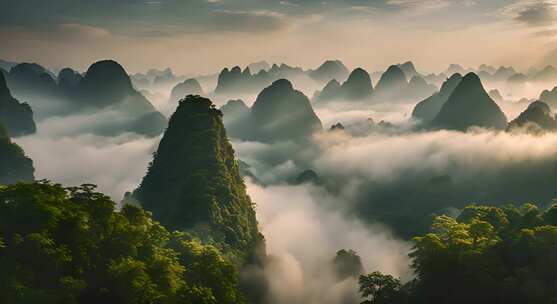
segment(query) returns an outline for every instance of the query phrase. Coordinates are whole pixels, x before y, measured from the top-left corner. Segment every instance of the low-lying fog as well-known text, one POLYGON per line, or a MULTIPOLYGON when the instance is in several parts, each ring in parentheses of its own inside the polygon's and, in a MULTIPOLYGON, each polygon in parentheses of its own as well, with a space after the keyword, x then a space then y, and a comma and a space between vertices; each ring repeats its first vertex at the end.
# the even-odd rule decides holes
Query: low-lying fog
MULTIPOLYGON (((353 215, 353 207, 361 203, 362 197, 386 184, 405 183, 412 179, 419 180, 449 175, 456 184, 471 185, 463 190, 482 189, 477 183, 498 178, 510 173, 523 174, 534 180, 555 169, 557 150, 557 134, 534 135, 476 130, 467 133, 448 131, 410 133, 406 127, 415 102, 381 103, 372 106, 346 103, 334 103, 314 108, 325 129, 339 121, 347 127, 347 132, 325 132, 314 137, 309 144, 302 146, 289 142, 270 144, 232 140, 237 157, 248 164, 254 177, 246 180, 249 193, 257 204, 258 219, 266 239, 268 252, 273 258, 266 271, 274 273, 270 278, 271 301, 275 303, 339 303, 357 295, 356 279, 336 280, 329 265, 338 249, 354 249, 361 257, 366 271, 379 270, 406 279, 412 278, 407 257, 411 244, 395 236, 387 226, 379 222, 365 223, 353 215), (293 185, 289 182, 306 169, 314 170, 324 183, 293 185), (370 127, 368 117, 377 123, 383 120, 396 124, 394 128, 370 127)), ((15 139, 34 162, 37 179, 47 178, 65 185, 92 183, 118 202, 126 191, 132 191, 140 182, 161 137, 149 139, 130 134, 111 137, 87 134, 85 130, 110 120, 110 112, 87 116, 79 115, 51 118, 38 122, 38 134, 15 139)), ((522 97, 536 98, 545 87, 526 85, 518 88, 504 85, 487 84, 486 89, 498 88, 505 100, 499 104, 510 121, 529 104, 516 102, 522 97)), ((168 99, 168 92, 152 91, 151 102, 168 116, 176 105, 168 99)), ((256 96, 246 96, 246 103, 251 106, 256 96)), ((227 98, 221 98, 217 104, 223 104, 227 98)), ((546 193, 548 198, 555 193, 546 193)))

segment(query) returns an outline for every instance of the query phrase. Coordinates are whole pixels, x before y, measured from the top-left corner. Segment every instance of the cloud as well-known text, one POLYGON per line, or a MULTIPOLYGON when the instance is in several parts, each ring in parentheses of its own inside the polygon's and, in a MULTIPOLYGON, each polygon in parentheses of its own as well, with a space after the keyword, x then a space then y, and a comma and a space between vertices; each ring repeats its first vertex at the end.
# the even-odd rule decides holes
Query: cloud
POLYGON ((110 32, 104 28, 74 23, 64 23, 59 25, 59 30, 60 30, 59 34, 67 38, 73 37, 74 38, 79 38, 83 39, 92 38, 101 38, 109 36, 110 32))
POLYGON ((284 15, 276 12, 263 10, 261 11, 242 11, 220 10, 215 10, 210 15, 210 21, 208 26, 209 30, 239 32, 265 32, 281 30, 288 25, 288 21, 284 15))
POLYGON ((336 252, 341 249, 353 249, 361 256, 365 270, 370 272, 377 270, 408 280, 412 276, 407 255, 411 247, 409 243, 394 238, 387 229, 379 225, 365 225, 355 218, 346 217, 336 206, 342 205, 342 198, 332 196, 318 188, 309 185, 295 186, 275 186, 263 187, 248 181, 248 192, 257 205, 257 216, 266 241, 267 250, 270 260, 265 269, 269 283, 269 303, 277 304, 296 303, 317 303, 330 304, 359 302, 357 278, 340 279, 334 274, 332 262, 336 252))
POLYGON ((85 134, 70 136, 58 136, 59 126, 64 124, 66 129, 80 128, 80 121, 72 118, 58 118, 58 122, 39 123, 38 127, 39 133, 15 139, 33 161, 36 171, 34 176, 38 179, 47 179, 69 186, 75 186, 85 183, 90 183, 98 185, 100 191, 110 196, 114 201, 119 202, 126 191, 134 190, 139 184, 146 171, 147 166, 152 158, 152 153, 158 144, 159 138, 149 139, 128 133, 117 137, 106 137, 89 134, 85 134))
POLYGON ((504 8, 503 12, 514 20, 525 25, 534 26, 541 26, 551 24, 557 19, 557 12, 555 8, 556 3, 552 0, 521 0, 504 8))

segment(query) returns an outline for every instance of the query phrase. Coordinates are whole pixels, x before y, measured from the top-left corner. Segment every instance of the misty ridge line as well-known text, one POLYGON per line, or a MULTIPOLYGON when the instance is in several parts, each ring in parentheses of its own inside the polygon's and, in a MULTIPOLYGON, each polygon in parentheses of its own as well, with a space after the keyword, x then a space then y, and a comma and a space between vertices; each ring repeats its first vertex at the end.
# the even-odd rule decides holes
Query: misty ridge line
MULTIPOLYGON (((380 270, 408 280, 413 279, 407 255, 411 247, 404 239, 423 232, 430 224, 414 222, 436 213, 457 216, 465 205, 472 202, 501 204, 512 198, 517 203, 533 200, 543 205, 555 198, 555 191, 549 186, 554 180, 555 137, 550 127, 538 123, 538 115, 525 119, 526 123, 506 132, 507 122, 499 131, 472 126, 463 130, 447 130, 435 128, 415 128, 420 124, 407 117, 413 103, 398 95, 388 95, 410 85, 402 69, 394 67, 390 70, 396 76, 388 76, 372 90, 379 91, 388 101, 372 102, 370 93, 345 95, 348 89, 359 90, 361 83, 365 89, 371 80, 364 77, 339 84, 339 98, 324 102, 310 100, 287 80, 275 81, 260 93, 251 108, 240 106, 238 121, 247 121, 247 128, 228 129, 227 112, 223 109, 226 132, 232 139, 237 158, 246 164, 244 176, 251 176, 247 183, 250 196, 262 198, 261 209, 256 209, 264 232, 272 237, 268 240, 270 256, 277 255, 263 272, 268 274, 280 272, 277 280, 271 279, 269 296, 275 303, 296 302, 322 302, 337 303, 347 297, 357 302, 357 283, 354 277, 338 279, 330 263, 335 251, 344 248, 357 250, 366 271, 380 270), (292 238, 281 236, 282 231, 293 227, 305 227, 313 233, 292 238), (419 203, 434 198, 435 204, 410 214, 406 211, 418 208, 411 202, 420 191, 419 203), (319 236, 322 247, 306 248, 303 243, 319 236), (297 198, 277 212, 283 198, 295 193, 297 198), (342 123, 337 129, 326 131, 330 125, 322 124, 321 119, 342 123), (297 124, 308 117, 316 119, 314 125, 297 124), (531 132, 528 122, 545 128, 531 132), (393 214, 385 208, 404 210, 402 215, 393 214), (335 286, 325 296, 319 292, 328 286, 335 286), (308 277, 323 277, 314 283, 306 281, 308 277), (313 170, 309 180, 299 176, 313 170), (262 129, 267 133, 247 133, 251 130, 262 129), (284 281, 297 282, 289 287, 282 285, 284 281), (523 190, 516 185, 525 186, 523 180, 531 180, 523 190), (287 298, 285 291, 291 291, 295 294, 287 298), (511 187, 507 194, 500 190, 511 187), (544 182, 535 182, 535 178, 542 178, 544 182), (323 118, 315 113, 324 113, 323 118)), ((138 185, 159 143, 159 137, 148 138, 129 132, 113 136, 89 134, 92 126, 112 121, 122 113, 117 109, 100 107, 100 110, 46 118, 39 121, 37 134, 15 138, 35 161, 37 178, 47 177, 68 184, 94 181, 115 198, 138 185), (105 164, 84 168, 84 164, 105 164)), ((480 85, 471 81, 473 88, 462 92, 476 91, 490 105, 495 102, 480 85)), ((552 111, 536 104, 530 110, 553 119, 552 111)), ((498 101, 520 109, 527 106, 526 102, 498 101)), ((450 95, 442 106, 460 102, 450 95)), ((474 123, 490 122, 489 118, 474 123)), ((198 88, 194 83, 188 90, 198 88)))

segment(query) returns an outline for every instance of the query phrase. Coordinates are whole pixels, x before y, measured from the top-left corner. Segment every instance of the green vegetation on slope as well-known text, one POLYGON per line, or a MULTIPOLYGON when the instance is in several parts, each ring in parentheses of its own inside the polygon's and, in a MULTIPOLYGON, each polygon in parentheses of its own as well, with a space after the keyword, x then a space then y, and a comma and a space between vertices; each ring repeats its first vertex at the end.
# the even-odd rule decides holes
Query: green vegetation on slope
POLYGON ((557 299, 557 259, 554 253, 557 251, 557 205, 553 206, 543 213, 533 205, 527 204, 519 208, 513 206, 495 207, 473 205, 466 207, 457 219, 445 216, 436 217, 429 233, 414 239, 416 245, 410 255, 417 278, 403 286, 398 279, 377 272, 360 277, 361 294, 368 299, 362 303, 430 303, 445 304, 474 303, 478 304, 545 303, 555 303, 557 299))
POLYGON ((197 240, 183 233, 171 233, 158 223, 152 220, 150 214, 137 207, 128 205, 119 212, 114 212, 114 203, 105 195, 95 192, 93 185, 69 188, 47 182, 0 186, 0 279, 0 303, 153 303, 245 303, 244 299, 238 288, 238 277, 235 267, 222 257, 216 248, 202 244, 197 240))
POLYGON ((182 230, 192 232, 206 243, 215 244, 239 263, 255 259, 258 250, 262 248, 263 238, 259 232, 253 204, 248 195, 235 158, 233 149, 227 137, 222 121, 222 114, 209 99, 190 95, 179 103, 177 110, 170 119, 169 124, 147 173, 138 189, 134 192, 134 196, 142 205, 146 209, 153 212, 154 218, 170 229, 182 230))
POLYGON ((8 134, 8 133, 0 123, 0 184, 9 184, 24 181, 34 181, 34 171, 33 162, 30 158, 26 157, 23 150, 16 144, 11 141, 8 134))

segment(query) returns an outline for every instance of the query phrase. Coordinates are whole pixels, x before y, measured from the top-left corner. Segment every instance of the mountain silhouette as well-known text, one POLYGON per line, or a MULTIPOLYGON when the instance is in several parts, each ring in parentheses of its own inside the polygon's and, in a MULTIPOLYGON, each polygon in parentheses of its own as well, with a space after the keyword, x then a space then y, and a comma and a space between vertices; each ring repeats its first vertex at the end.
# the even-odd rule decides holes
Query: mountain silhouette
POLYGON ((30 134, 36 132, 36 126, 33 117, 33 112, 28 103, 21 103, 16 99, 12 97, 3 74, 0 74, 0 122, 6 129, 9 135, 15 137, 30 134))
POLYGON ((24 151, 16 144, 11 141, 7 132, 0 122, 0 184, 10 184, 20 182, 30 182, 34 180, 34 169, 32 160, 30 158, 26 157, 24 151))
POLYGON ((177 79, 177 78, 169 67, 164 70, 159 72, 153 79, 153 84, 157 85, 158 84, 162 84, 175 83, 177 79))
POLYGON ((252 129, 251 139, 267 142, 289 140, 305 139, 315 132, 322 130, 321 122, 314 112, 308 98, 301 92, 294 89, 289 80, 281 79, 276 81, 262 91, 258 96, 251 109, 249 118, 252 129))
POLYGON ((130 79, 123 67, 113 60, 104 60, 95 63, 90 66, 80 84, 80 89, 81 99, 87 103, 86 106, 102 108, 120 102, 126 98, 130 97, 140 99, 139 93, 134 90, 130 79))
POLYGON ((506 80, 510 77, 516 74, 516 72, 514 68, 512 67, 508 67, 500 66, 492 76, 492 79, 498 81, 502 81, 506 80))
POLYGON ((7 78, 8 85, 12 91, 13 94, 17 96, 22 96, 26 97, 30 95, 40 96, 42 95, 55 96, 59 95, 58 87, 51 72, 45 68, 35 63, 22 63, 15 66, 10 70, 8 80, 7 78))
POLYGON ((252 132, 251 127, 249 124, 250 109, 242 100, 238 99, 239 100, 230 100, 223 106, 220 109, 223 114, 223 121, 227 131, 228 135, 235 138, 243 138, 245 134, 248 134, 252 132))
POLYGON ((170 229, 175 230, 186 230, 197 235, 203 240, 212 241, 232 251, 242 261, 253 259, 263 242, 263 237, 259 232, 254 209, 239 171, 233 148, 228 140, 222 121, 222 113, 216 109, 210 100, 202 97, 190 95, 179 102, 178 107, 171 117, 167 128, 146 174, 137 190, 133 194, 145 209, 152 212, 154 218, 170 229))
POLYGON ((408 61, 406 62, 398 65, 398 66, 404 73, 407 79, 411 79, 416 76, 420 76, 420 75, 417 71, 413 63, 414 62, 408 61))
POLYGON ((315 80, 323 83, 327 83, 333 79, 336 79, 340 81, 344 80, 348 76, 349 72, 348 68, 339 60, 327 60, 316 69, 309 72, 309 76, 315 80))
POLYGON ((538 81, 542 81, 546 82, 555 81, 557 80, 557 70, 554 66, 549 65, 537 73, 533 76, 533 80, 538 81))
POLYGON ((515 74, 510 76, 507 80, 507 82, 512 83, 520 83, 528 81, 528 76, 522 73, 517 73, 515 74))
POLYGON ((431 123, 431 127, 464 131, 473 126, 488 128, 492 128, 501 130, 507 128, 507 120, 504 114, 499 107, 489 96, 483 87, 480 78, 474 73, 468 73, 460 82, 454 90, 437 115, 431 123))
POLYGON ((542 101, 535 101, 528 106, 526 110, 519 114, 519 116, 509 123, 508 130, 524 129, 530 132, 538 132, 542 130, 553 130, 557 129, 557 122, 550 108, 547 104, 542 101))
POLYGON ((414 99, 423 98, 432 94, 437 91, 437 87, 435 85, 429 84, 420 76, 413 76, 410 80, 407 87, 401 93, 402 97, 414 99))
POLYGON ((181 99, 186 97, 188 95, 203 95, 203 91, 201 86, 196 79, 187 79, 182 82, 178 84, 171 90, 170 101, 172 102, 176 102, 181 99))
POLYGON ((495 89, 493 89, 489 91, 488 95, 496 102, 500 102, 504 101, 504 99, 499 90, 495 89))
POLYGON ((550 106, 550 107, 555 108, 557 107, 557 87, 555 87, 551 90, 544 90, 540 95, 539 100, 544 102, 550 106))
POLYGON ((63 68, 59 73, 57 78, 58 82, 58 86, 64 91, 69 93, 70 95, 74 95, 80 83, 83 78, 80 73, 70 68, 63 68))
POLYGON ((335 100, 342 97, 342 90, 341 85, 336 79, 332 79, 326 84, 322 90, 323 91, 317 91, 313 99, 317 102, 321 102, 335 100))
POLYGON ((236 100, 230 100, 223 106, 220 109, 224 116, 224 120, 230 119, 235 120, 242 118, 249 114, 250 110, 250 108, 240 99, 236 100))
POLYGON ((112 60, 104 60, 92 64, 79 84, 77 102, 84 108, 105 108, 109 107, 114 110, 121 112, 120 117, 121 121, 114 121, 112 126, 107 126, 100 133, 111 136, 126 132, 132 132, 148 136, 156 136, 162 133, 166 124, 166 118, 154 108, 152 104, 140 93, 133 88, 130 78, 121 65, 112 60))
POLYGON ((341 88, 343 97, 350 100, 359 100, 367 98, 371 95, 373 91, 372 82, 370 76, 368 72, 361 68, 358 68, 352 71, 347 80, 343 83, 341 88))
POLYGON ((375 88, 375 92, 380 98, 385 97, 391 97, 398 94, 405 89, 408 84, 406 77, 402 69, 395 65, 391 65, 382 75, 380 79, 375 88))
POLYGON ((256 74, 263 70, 266 71, 268 71, 271 67, 268 62, 263 60, 264 61, 255 62, 248 65, 249 70, 254 73, 256 73, 256 74))
POLYGON ((416 105, 412 113, 412 118, 418 119, 424 123, 428 123, 434 119, 459 83, 462 79, 462 74, 455 73, 443 83, 439 92, 435 93, 431 96, 420 102, 416 105))
POLYGON ((229 93, 238 90, 238 87, 243 85, 242 82, 244 78, 240 66, 236 66, 231 69, 225 68, 221 71, 218 77, 217 86, 214 93, 229 93))

